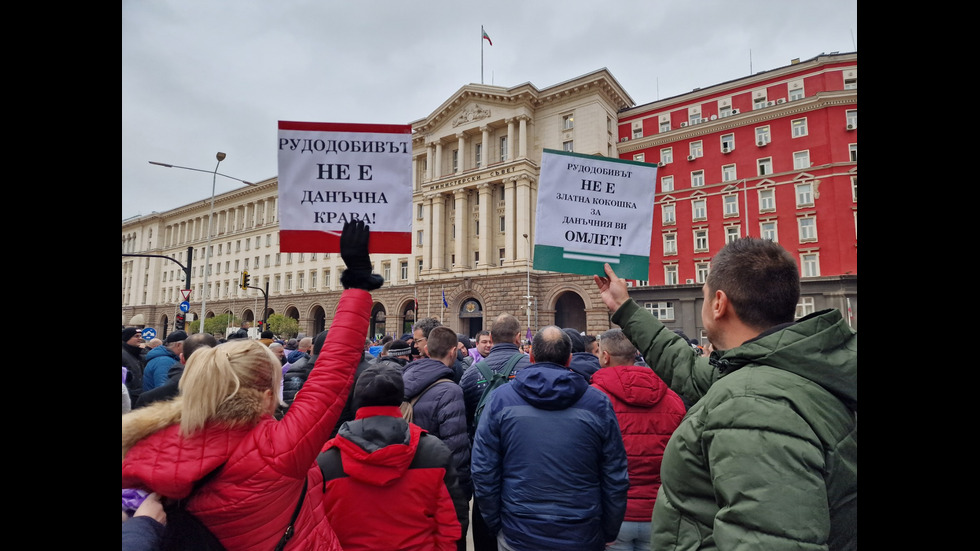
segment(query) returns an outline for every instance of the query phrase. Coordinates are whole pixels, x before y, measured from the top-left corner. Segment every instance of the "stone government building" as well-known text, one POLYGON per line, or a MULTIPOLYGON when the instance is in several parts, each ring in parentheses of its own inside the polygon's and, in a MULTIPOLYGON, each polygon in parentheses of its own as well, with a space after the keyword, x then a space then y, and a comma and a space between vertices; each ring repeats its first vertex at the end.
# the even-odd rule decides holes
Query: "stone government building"
MULTIPOLYGON (((841 308, 856 327, 856 133, 842 123, 832 132, 812 123, 809 135, 795 136, 786 155, 791 163, 805 142, 842 149, 843 160, 820 159, 822 149, 810 148, 811 165, 782 169, 782 160, 770 159, 760 165, 755 145, 732 147, 743 157, 707 153, 693 161, 657 159, 665 149, 690 150, 692 142, 708 143, 736 132, 753 132, 764 115, 777 154, 782 118, 788 132, 805 108, 805 118, 834 117, 833 109, 856 109, 856 89, 826 74, 856 72, 856 54, 830 55, 638 106, 606 68, 541 89, 528 82, 510 88, 472 83, 461 88, 427 116, 413 123, 413 253, 372 255, 376 271, 385 277, 385 286, 375 292, 370 335, 406 333, 417 318, 435 317, 458 332, 473 336, 502 312, 514 313, 532 331, 551 323, 597 335, 612 325, 591 277, 533 270, 534 215, 542 149, 550 149, 659 163, 650 281, 631 281, 633 297, 669 325, 701 338, 701 287, 711 255, 731 238, 746 234, 775 237, 800 260, 804 292, 798 314, 829 307, 841 308), (711 119, 709 103, 741 104, 739 97, 798 81, 807 85, 795 111, 771 102, 742 115, 711 119), (761 165, 775 168, 737 190, 731 189, 729 164, 737 165, 743 179, 761 165), (794 189, 811 189, 811 204, 793 204, 794 189), (705 218, 681 215, 703 200, 705 218), (675 205, 677 218, 663 223, 662 205, 675 205), (797 236, 798 220, 806 218, 814 233, 797 236), (742 193, 741 210, 733 218, 731 195, 742 193), (774 205, 753 204, 748 195, 767 198, 775 194, 774 205), (687 177, 690 161, 699 164, 700 180, 687 177), (705 120, 696 126, 687 123, 692 109, 705 120), (851 232, 826 229, 848 222, 851 232), (823 75, 822 84, 811 84, 811 75, 823 75), (663 175, 670 176, 671 188, 664 189, 663 175)), ((256 326, 266 301, 261 291, 239 289, 242 270, 248 270, 252 286, 268 290, 268 311, 297 319, 302 333, 314 334, 329 326, 341 289, 339 278, 344 266, 339 254, 278 252, 277 181, 275 177, 215 196, 208 287, 203 286, 210 197, 166 212, 133 217, 122 222, 122 253, 163 255, 186 265, 189 248, 193 248, 189 320, 200 318, 202 293, 207 292, 206 317, 229 313, 256 326)), ((185 284, 182 267, 163 258, 122 256, 122 325, 153 326, 161 336, 172 330, 185 284)))

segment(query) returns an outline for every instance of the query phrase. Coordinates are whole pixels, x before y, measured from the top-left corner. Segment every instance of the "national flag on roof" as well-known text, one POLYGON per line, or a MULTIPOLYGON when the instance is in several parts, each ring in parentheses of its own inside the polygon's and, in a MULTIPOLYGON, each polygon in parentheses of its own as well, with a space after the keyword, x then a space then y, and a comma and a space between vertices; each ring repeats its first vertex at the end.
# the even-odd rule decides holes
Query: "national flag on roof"
POLYGON ((490 44, 492 47, 492 42, 490 38, 481 25, 482 39, 486 39, 490 44))

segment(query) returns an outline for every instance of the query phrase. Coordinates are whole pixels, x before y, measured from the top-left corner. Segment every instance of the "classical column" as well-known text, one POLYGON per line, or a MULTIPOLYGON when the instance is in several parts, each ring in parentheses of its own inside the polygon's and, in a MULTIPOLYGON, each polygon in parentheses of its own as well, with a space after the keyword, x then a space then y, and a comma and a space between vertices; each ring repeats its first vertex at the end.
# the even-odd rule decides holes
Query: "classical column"
MULTIPOLYGON (((490 127, 485 125, 480 127, 482 133, 481 152, 481 163, 484 167, 491 164, 489 157, 490 152, 489 143, 490 127)), ((481 258, 483 253, 481 250, 481 258)))
POLYGON ((519 157, 524 159, 527 155, 527 124, 528 116, 519 116, 519 157))
POLYGON ((481 227, 481 231, 479 235, 479 252, 480 262, 488 266, 492 266, 496 257, 491 250, 491 241, 490 237, 496 229, 493 214, 495 210, 492 205, 493 201, 492 192, 492 186, 488 183, 481 183, 477 185, 479 196, 479 223, 481 227))
POLYGON ((440 194, 436 194, 433 198, 432 205, 432 227, 431 236, 425 239, 430 250, 431 258, 431 267, 435 270, 445 270, 445 213, 444 196, 440 194))
POLYGON ((438 179, 442 177, 442 142, 435 142, 435 154, 434 179, 438 179))
POLYGON ((515 139, 514 132, 514 118, 508 118, 506 122, 507 122, 507 156, 506 160, 510 161, 514 159, 514 143, 515 139))
POLYGON ((528 241, 534 238, 533 237, 530 230, 532 213, 533 208, 530 199, 531 195, 530 192, 531 182, 529 177, 525 175, 518 176, 516 184, 516 196, 517 209, 515 238, 517 242, 517 247, 520 252, 518 257, 522 262, 529 257, 528 241), (522 234, 528 234, 529 239, 525 240, 522 234))
POLYGON ((460 132, 456 134, 458 142, 457 167, 455 172, 458 174, 464 172, 466 165, 466 160, 465 148, 466 144, 465 133, 460 132))
POLYGON ((522 239, 522 236, 517 235, 517 227, 516 220, 518 216, 516 196, 516 178, 511 177, 504 180, 505 192, 505 257, 509 263, 514 262, 517 257, 517 252, 515 246, 518 238, 522 239))
POLYGON ((455 205, 455 265, 454 269, 464 269, 469 268, 470 264, 468 253, 469 231, 469 223, 471 216, 468 210, 468 190, 464 189, 459 189, 454 192, 455 205))
POLYGON ((425 181, 431 181, 432 177, 432 170, 434 162, 434 150, 433 145, 430 141, 430 143, 426 145, 425 181))

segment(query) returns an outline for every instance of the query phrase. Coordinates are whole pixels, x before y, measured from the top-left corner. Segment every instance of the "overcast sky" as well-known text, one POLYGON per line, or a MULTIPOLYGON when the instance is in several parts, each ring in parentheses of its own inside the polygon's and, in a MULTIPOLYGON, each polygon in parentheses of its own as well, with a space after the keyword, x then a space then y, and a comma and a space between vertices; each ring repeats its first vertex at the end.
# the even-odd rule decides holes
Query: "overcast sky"
MULTIPOLYGON (((804 61, 823 53, 857 51, 857 0, 610 0, 497 0, 489 3, 464 0, 274 0, 166 0, 122 2, 122 218, 166 211, 198 200, 209 200, 218 150, 227 154, 217 172, 254 183, 277 175, 277 121, 340 122, 406 124, 428 115, 465 84, 480 83, 509 87, 528 82, 540 89, 606 67, 638 105, 789 64, 794 57, 804 61), (199 172, 154 166, 149 160, 203 170, 199 172), (493 43, 481 40, 481 24, 493 43)), ((218 194, 244 186, 240 182, 220 177, 215 180, 218 194)))

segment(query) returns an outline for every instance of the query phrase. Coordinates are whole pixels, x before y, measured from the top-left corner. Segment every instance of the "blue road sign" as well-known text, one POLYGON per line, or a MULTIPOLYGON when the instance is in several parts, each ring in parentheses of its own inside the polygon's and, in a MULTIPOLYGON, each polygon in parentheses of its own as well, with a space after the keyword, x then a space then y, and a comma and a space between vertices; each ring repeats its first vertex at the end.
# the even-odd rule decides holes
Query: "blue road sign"
POLYGON ((188 301, 184 301, 180 303, 179 307, 180 311, 185 312, 189 312, 190 306, 189 302, 188 301))
POLYGON ((156 331, 152 328, 147 327, 142 330, 141 335, 144 340, 150 340, 156 337, 156 331))

